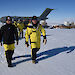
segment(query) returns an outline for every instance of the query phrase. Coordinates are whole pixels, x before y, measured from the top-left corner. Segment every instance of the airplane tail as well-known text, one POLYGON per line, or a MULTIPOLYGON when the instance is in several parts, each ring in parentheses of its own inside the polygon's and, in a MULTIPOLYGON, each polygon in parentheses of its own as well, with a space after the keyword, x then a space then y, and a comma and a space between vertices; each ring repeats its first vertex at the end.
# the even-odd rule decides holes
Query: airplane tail
POLYGON ((46 8, 46 10, 41 14, 39 18, 40 20, 44 20, 47 19, 48 14, 53 10, 55 9, 46 8))

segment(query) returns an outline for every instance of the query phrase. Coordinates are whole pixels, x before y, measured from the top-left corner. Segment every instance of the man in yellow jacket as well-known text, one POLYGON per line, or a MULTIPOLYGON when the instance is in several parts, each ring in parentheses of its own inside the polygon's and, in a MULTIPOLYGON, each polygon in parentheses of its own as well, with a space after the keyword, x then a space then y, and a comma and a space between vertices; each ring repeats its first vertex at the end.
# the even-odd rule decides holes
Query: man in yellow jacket
POLYGON ((43 26, 39 24, 36 16, 33 16, 32 19, 32 24, 28 25, 25 35, 25 43, 27 47, 29 46, 28 41, 29 37, 30 38, 31 50, 32 63, 36 63, 36 54, 38 50, 39 52, 40 47, 40 43, 41 39, 40 41, 41 31, 43 35, 43 42, 45 45, 47 41, 46 38, 46 33, 43 27, 41 27, 43 26))
POLYGON ((13 26, 14 24, 16 28, 17 27, 19 31, 18 34, 19 38, 22 32, 22 37, 23 39, 23 34, 24 22, 23 24, 22 20, 18 20, 18 22, 16 21, 14 21, 13 26))
POLYGON ((22 39, 23 37, 23 33, 24 23, 22 21, 18 21, 20 22, 17 22, 17 26, 19 30, 18 35, 19 37, 22 32, 22 39))

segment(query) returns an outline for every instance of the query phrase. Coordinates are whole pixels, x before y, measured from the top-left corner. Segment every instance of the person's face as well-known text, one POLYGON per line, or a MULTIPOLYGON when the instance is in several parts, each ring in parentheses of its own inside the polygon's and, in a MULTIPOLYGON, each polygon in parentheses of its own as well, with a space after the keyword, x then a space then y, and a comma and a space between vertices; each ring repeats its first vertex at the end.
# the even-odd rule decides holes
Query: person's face
POLYGON ((33 24, 37 24, 37 20, 32 20, 33 24))
POLYGON ((11 24, 11 20, 7 20, 6 22, 7 24, 11 24))

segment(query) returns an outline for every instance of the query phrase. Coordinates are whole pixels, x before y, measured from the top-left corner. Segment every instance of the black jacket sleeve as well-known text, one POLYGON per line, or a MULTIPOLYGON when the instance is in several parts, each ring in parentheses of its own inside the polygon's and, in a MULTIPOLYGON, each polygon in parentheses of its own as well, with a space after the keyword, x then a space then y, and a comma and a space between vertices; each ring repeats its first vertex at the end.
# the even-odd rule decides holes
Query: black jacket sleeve
POLYGON ((14 31, 16 39, 17 42, 18 40, 18 32, 16 27, 15 26, 14 31))

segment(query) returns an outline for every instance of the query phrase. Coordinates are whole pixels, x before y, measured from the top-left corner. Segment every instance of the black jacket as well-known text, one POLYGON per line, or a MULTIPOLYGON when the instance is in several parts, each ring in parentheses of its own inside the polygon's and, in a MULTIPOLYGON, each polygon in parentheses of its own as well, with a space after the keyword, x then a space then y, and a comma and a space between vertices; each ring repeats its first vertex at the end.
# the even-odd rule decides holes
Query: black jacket
POLYGON ((16 39, 17 42, 18 40, 18 34, 17 29, 14 25, 10 24, 5 24, 7 25, 2 26, 0 32, 1 33, 0 36, 0 41, 4 40, 3 41, 3 44, 11 44, 16 42, 14 40, 16 39))

